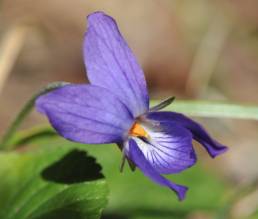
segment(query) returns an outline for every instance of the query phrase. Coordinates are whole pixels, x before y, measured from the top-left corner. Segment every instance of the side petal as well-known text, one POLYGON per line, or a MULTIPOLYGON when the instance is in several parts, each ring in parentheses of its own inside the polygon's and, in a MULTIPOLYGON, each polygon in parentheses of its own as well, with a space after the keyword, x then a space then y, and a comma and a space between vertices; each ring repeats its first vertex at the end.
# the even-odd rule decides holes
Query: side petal
POLYGON ((187 187, 173 183, 158 173, 153 167, 146 159, 144 155, 135 141, 136 140, 130 139, 128 144, 129 144, 128 156, 135 164, 144 174, 146 176, 159 185, 168 187, 176 193, 179 199, 179 200, 183 200, 185 197, 186 192, 188 189, 187 187))
POLYGON ((39 97, 36 102, 36 106, 38 111, 46 115, 52 125, 60 135, 67 139, 77 142, 84 143, 107 143, 118 142, 122 140, 125 134, 132 124, 133 120, 132 116, 124 104, 114 95, 104 88, 90 85, 68 85, 58 89, 39 97))
POLYGON ((192 144, 192 136, 190 132, 184 128, 179 126, 175 124, 161 123, 155 126, 145 124, 144 128, 147 132, 149 136, 149 139, 139 138, 135 139, 138 146, 148 161, 158 173, 165 174, 178 173, 192 166, 196 163, 196 156, 192 144))
POLYGON ((189 130, 192 134, 194 139, 204 146, 207 151, 211 157, 215 157, 227 151, 227 147, 219 143, 211 137, 203 127, 198 123, 183 115, 183 114, 172 112, 152 112, 147 115, 147 118, 153 120, 161 122, 170 122, 170 123, 179 125, 189 130))
POLYGON ((84 58, 88 77, 91 84, 106 88, 118 96, 126 104, 133 114, 136 117, 146 112, 149 107, 149 98, 143 71, 137 62, 135 57, 122 36, 114 19, 101 12, 96 12, 88 16, 88 27, 84 41, 84 58))

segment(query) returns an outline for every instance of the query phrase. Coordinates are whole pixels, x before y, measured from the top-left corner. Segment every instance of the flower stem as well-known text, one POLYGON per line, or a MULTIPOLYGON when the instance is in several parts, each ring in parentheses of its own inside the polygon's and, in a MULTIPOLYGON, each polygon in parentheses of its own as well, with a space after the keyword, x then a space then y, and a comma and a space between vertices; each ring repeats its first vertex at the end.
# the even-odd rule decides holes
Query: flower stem
POLYGON ((49 84, 31 97, 23 107, 14 120, 6 132, 3 137, 0 141, 0 150, 7 150, 12 149, 13 146, 9 144, 10 141, 17 130, 23 121, 29 114, 33 108, 35 102, 38 97, 49 92, 53 90, 64 86, 68 84, 70 84, 66 82, 54 82, 49 84))

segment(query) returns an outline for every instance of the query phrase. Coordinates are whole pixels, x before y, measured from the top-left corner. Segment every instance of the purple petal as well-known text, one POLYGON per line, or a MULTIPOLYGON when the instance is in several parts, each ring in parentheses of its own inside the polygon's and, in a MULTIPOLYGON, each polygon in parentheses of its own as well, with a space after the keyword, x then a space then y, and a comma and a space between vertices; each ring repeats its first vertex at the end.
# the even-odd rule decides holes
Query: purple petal
POLYGON ((207 151, 211 157, 215 157, 225 152, 228 148, 225 146, 219 143, 211 137, 210 136, 204 128, 198 123, 183 115, 179 113, 171 112, 152 112, 147 115, 148 120, 149 119, 154 120, 161 122, 168 122, 176 124, 181 126, 189 130, 192 134, 194 139, 204 146, 207 151))
POLYGON ((112 92, 120 98, 129 108, 134 116, 136 117, 146 112, 149 106, 149 99, 145 80, 143 72, 126 42, 120 33, 116 23, 113 19, 101 12, 97 12, 88 16, 88 29, 85 35, 84 46, 84 55, 85 63, 89 80, 92 84, 109 89, 112 92))
POLYGON ((115 96, 106 89, 90 85, 67 85, 67 86, 60 88, 38 98, 36 104, 38 111, 46 115, 54 128, 56 129, 59 134, 68 139, 76 142, 85 143, 107 143, 118 142, 122 140, 127 131, 131 126, 133 122, 133 117, 124 104, 115 96))
POLYGON ((145 125, 144 127, 150 137, 144 140, 139 138, 135 139, 135 141, 147 160, 158 173, 165 174, 177 173, 182 171, 190 167, 195 164, 196 158, 194 150, 192 144, 192 136, 190 132, 184 128, 174 124, 162 123, 158 125, 145 125))
POLYGON ((133 139, 129 139, 129 148, 128 155, 127 155, 135 164, 144 174, 146 176, 150 178, 151 180, 160 185, 168 187, 172 190, 176 192, 179 199, 179 200, 183 200, 185 197, 186 192, 188 188, 184 186, 176 184, 172 182, 165 178, 156 171, 153 167, 146 159, 144 155, 139 147, 133 139))

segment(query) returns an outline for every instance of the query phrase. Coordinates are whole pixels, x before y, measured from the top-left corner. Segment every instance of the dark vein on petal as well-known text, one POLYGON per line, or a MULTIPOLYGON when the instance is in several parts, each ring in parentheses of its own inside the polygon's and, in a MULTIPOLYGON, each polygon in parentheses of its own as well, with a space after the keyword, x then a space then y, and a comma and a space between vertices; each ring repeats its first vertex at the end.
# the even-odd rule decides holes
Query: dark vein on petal
MULTIPOLYGON (((108 70, 110 74, 109 74, 114 82, 116 82, 116 79, 114 77, 113 72, 110 68, 106 61, 106 59, 104 59, 102 52, 99 51, 101 51, 99 47, 99 43, 98 40, 95 39, 95 40, 97 44, 96 46, 97 46, 99 52, 102 59, 104 63, 104 64, 108 70)), ((92 29, 98 37, 107 48, 110 52, 110 49, 102 38, 95 29, 96 28, 92 28, 92 29)), ((124 87, 121 87, 119 83, 115 83, 122 92, 123 90, 124 95, 128 97, 126 98, 129 98, 130 99, 127 94, 123 88, 124 87)))
MULTIPOLYGON (((103 135, 109 136, 113 136, 113 137, 117 138, 117 135, 109 133, 104 133, 99 131, 95 131, 94 129, 94 131, 89 129, 83 128, 79 128, 79 130, 83 130, 84 131, 93 133, 103 135)), ((68 132, 73 132, 78 133, 78 129, 76 127, 77 131, 70 131, 68 132)), ((66 124, 72 126, 72 124, 68 122, 65 122, 66 124)), ((64 132, 66 132, 65 130, 64 132)))
MULTIPOLYGON (((178 159, 178 157, 176 157, 162 150, 157 146, 151 143, 149 144, 151 145, 158 150, 169 157, 173 157, 174 159, 178 159)), ((180 158, 180 160, 185 161, 189 161, 189 158, 188 160, 180 158)))
POLYGON ((149 152, 151 156, 152 160, 152 162, 155 166, 155 161, 153 155, 153 151, 151 149, 149 152))
POLYGON ((90 118, 80 115, 70 112, 66 112, 60 111, 58 112, 66 114, 76 117, 80 117, 79 118, 95 122, 103 125, 112 127, 116 129, 123 130, 122 128, 114 125, 115 124, 110 123, 106 123, 102 121, 90 118))
POLYGON ((177 163, 174 163, 178 160, 182 160, 180 158, 175 160, 174 160, 173 164, 172 164, 168 162, 158 153, 155 154, 160 157, 160 159, 164 161, 164 162, 168 164, 169 168, 172 167, 169 165, 172 165, 180 167, 185 168, 185 165, 181 165, 177 163))
POLYGON ((156 153, 155 151, 152 151, 153 157, 154 155, 156 162, 157 160, 158 165, 165 169, 169 168, 169 163, 168 162, 164 162, 168 165, 166 166, 163 165, 165 164, 162 164, 160 160, 157 158, 156 153))
MULTIPOLYGON (((83 105, 75 103, 73 104, 66 102, 66 103, 62 101, 62 103, 68 104, 68 106, 71 105, 76 106, 83 107, 87 108, 86 107, 97 110, 98 111, 103 113, 104 111, 107 114, 111 115, 117 119, 120 120, 121 123, 125 122, 124 121, 123 119, 118 117, 119 116, 111 112, 105 111, 102 109, 94 106, 88 105, 83 105)), ((61 109, 66 110, 62 108, 64 107, 59 106, 61 107, 57 110, 55 111, 58 111, 62 113, 71 113, 73 112, 59 110, 61 109)), ((51 106, 53 104, 55 108, 56 104, 54 101, 48 101, 50 102, 46 104, 51 106)), ((73 114, 76 115, 78 114, 73 114)))
MULTIPOLYGON (((95 31, 96 34, 102 42, 107 48, 112 55, 114 59, 115 63, 116 61, 117 66, 123 74, 122 74, 124 77, 124 79, 128 85, 131 89, 135 98, 139 101, 139 98, 132 86, 132 84, 131 84, 129 79, 128 78, 127 74, 126 74, 116 56, 117 55, 114 55, 113 49, 110 48, 108 44, 107 46, 106 40, 105 40, 100 36, 96 30, 95 31)), ((111 70, 108 67, 109 71, 111 70)), ((111 45, 112 47, 114 46, 112 45, 111 45)), ((111 72, 113 72, 112 70, 111 72)), ((116 81, 115 79, 114 81, 116 81)), ((103 59, 103 56, 102 57, 103 59)))
POLYGON ((191 148, 188 147, 186 143, 185 145, 178 147, 174 148, 166 146, 162 144, 161 145, 159 141, 158 144, 158 145, 169 150, 173 150, 178 152, 183 153, 188 155, 190 153, 188 152, 190 148, 191 150, 191 148), (178 150, 180 148, 187 148, 185 147, 189 148, 188 150, 186 151, 178 150))

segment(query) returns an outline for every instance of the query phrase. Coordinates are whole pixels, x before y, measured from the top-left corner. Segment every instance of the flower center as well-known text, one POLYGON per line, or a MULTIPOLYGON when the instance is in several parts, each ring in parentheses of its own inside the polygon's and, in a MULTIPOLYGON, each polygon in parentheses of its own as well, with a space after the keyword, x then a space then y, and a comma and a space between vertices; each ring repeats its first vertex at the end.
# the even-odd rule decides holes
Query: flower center
POLYGON ((136 137, 142 137, 149 138, 149 136, 147 132, 145 130, 139 123, 135 122, 132 127, 131 127, 129 131, 129 135, 136 137))

